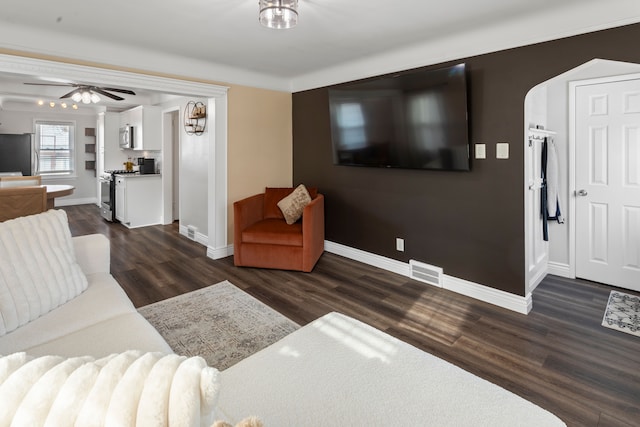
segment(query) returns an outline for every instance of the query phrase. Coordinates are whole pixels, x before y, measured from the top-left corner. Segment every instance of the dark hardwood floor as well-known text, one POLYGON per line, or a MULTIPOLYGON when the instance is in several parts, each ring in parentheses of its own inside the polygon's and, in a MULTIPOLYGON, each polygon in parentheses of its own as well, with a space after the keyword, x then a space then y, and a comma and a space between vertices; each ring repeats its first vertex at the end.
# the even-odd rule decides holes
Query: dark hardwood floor
POLYGON ((533 294, 533 311, 526 316, 428 285, 329 253, 323 255, 312 273, 306 273, 234 267, 232 257, 219 260, 206 258, 206 248, 179 235, 177 224, 130 230, 119 224, 110 224, 101 219, 96 205, 66 206, 73 236, 100 232, 111 239, 111 271, 137 307, 227 280, 302 325, 330 311, 338 311, 359 319, 507 389, 558 415, 570 426, 640 426, 640 338, 600 326, 611 288, 592 282, 547 276, 533 294))

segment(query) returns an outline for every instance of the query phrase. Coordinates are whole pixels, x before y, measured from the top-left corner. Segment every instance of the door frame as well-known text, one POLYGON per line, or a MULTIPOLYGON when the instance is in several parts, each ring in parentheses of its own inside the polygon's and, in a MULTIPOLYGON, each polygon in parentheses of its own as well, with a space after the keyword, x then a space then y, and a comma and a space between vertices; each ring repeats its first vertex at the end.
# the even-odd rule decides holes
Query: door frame
POLYGON ((569 82, 569 112, 568 135, 568 143, 569 177, 568 181, 569 193, 568 210, 569 226, 569 274, 571 278, 576 278, 576 215, 577 211, 576 206, 576 158, 576 98, 578 88, 582 86, 611 83, 640 79, 640 73, 632 73, 598 78, 572 81, 569 82))
POLYGON ((161 113, 162 139, 163 173, 167 177, 163 181, 163 224, 168 225, 174 221, 173 216, 172 202, 175 196, 173 189, 174 173, 175 169, 174 164, 179 164, 181 160, 180 155, 176 158, 173 146, 175 143, 178 147, 178 153, 180 153, 180 133, 178 128, 178 138, 174 141, 173 134, 173 125, 167 122, 167 117, 171 117, 176 113, 178 114, 177 127, 180 120, 180 106, 163 109, 161 113))
MULTIPOLYGON (((207 256, 215 259, 228 256, 230 251, 227 241, 227 152, 228 136, 227 131, 228 87, 211 82, 202 82, 130 71, 69 63, 4 54, 0 53, 0 73, 8 73, 32 77, 47 77, 70 81, 90 82, 94 84, 121 87, 130 87, 190 97, 207 98, 210 127, 212 130, 210 134, 211 146, 208 162, 209 177, 208 188, 208 233, 207 256)), ((163 189, 167 187, 163 182, 169 178, 170 172, 162 170, 163 189)), ((166 153, 164 146, 162 151, 166 153)))

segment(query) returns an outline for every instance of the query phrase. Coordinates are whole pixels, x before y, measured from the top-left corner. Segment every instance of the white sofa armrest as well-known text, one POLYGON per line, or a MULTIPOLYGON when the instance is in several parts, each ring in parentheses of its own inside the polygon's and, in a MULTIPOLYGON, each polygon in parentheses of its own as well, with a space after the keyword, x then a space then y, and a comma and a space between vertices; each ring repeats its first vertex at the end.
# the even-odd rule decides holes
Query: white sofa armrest
POLYGON ((110 273, 110 243, 107 237, 101 234, 90 234, 92 235, 77 236, 72 238, 77 261, 82 270, 85 274, 102 273, 110 273))

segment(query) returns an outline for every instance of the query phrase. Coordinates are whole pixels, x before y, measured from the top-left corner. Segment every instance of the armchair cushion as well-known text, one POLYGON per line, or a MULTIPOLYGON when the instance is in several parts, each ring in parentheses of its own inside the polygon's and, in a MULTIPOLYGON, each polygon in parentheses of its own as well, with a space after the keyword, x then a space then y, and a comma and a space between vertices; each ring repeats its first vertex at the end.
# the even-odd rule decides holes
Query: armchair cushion
POLYGON ((296 223, 288 226, 282 219, 266 219, 253 224, 242 231, 242 243, 248 243, 271 244, 279 245, 298 246, 303 246, 302 223, 296 223))

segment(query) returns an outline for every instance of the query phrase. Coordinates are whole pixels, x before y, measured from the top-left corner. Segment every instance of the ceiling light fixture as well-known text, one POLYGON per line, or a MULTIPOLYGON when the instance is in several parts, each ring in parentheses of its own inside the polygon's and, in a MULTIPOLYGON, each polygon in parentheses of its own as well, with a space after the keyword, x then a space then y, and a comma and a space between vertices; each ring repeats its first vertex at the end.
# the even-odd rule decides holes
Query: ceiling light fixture
POLYGON ((298 19, 298 0, 259 0, 259 20, 261 24, 269 28, 278 29, 287 29, 296 26, 298 19))
MULTIPOLYGON (((61 108, 65 109, 69 107, 69 106, 70 105, 65 102, 60 102, 62 103, 58 104, 61 108)), ((52 108, 56 108, 56 102, 54 101, 50 101, 46 104, 52 108)), ((37 100, 37 105, 42 106, 46 105, 44 104, 46 103, 42 100, 37 100)), ((77 111, 78 107, 75 103, 71 105, 72 110, 73 109, 77 111)))
POLYGON ((73 101, 77 102, 81 102, 85 104, 96 103, 100 102, 101 98, 95 93, 88 89, 80 90, 75 92, 71 97, 73 101))

